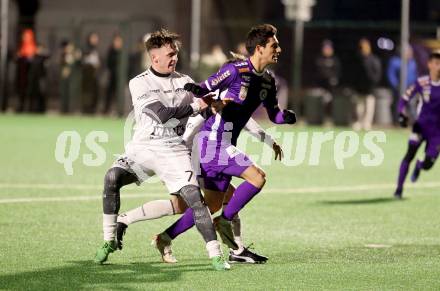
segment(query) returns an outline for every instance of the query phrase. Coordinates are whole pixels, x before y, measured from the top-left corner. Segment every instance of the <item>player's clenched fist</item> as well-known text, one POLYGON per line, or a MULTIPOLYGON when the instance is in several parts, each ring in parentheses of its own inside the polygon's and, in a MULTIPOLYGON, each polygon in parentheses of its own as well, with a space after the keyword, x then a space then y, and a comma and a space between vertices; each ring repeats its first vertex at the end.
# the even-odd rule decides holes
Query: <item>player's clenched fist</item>
POLYGON ((297 120, 295 112, 291 110, 285 110, 287 109, 283 110, 283 118, 286 124, 292 124, 296 123, 297 120))
POLYGON ((184 86, 184 90, 191 92, 195 95, 197 96, 201 95, 202 88, 198 85, 194 83, 186 83, 184 86))

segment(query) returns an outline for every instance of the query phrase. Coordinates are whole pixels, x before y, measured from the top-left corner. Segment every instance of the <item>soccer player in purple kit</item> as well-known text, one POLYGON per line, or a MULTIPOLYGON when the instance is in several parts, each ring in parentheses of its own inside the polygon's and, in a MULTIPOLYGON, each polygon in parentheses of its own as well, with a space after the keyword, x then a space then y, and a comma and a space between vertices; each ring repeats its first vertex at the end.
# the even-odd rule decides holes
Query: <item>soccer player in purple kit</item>
POLYGON ((425 157, 423 161, 417 160, 416 164, 411 177, 411 182, 416 182, 422 170, 428 170, 432 168, 439 154, 440 146, 440 50, 435 50, 430 54, 428 62, 429 75, 418 78, 415 84, 411 86, 401 98, 398 105, 399 119, 400 126, 406 127, 408 122, 407 107, 409 101, 413 98, 419 98, 419 106, 418 115, 413 126, 412 132, 409 139, 408 149, 404 158, 401 163, 399 173, 397 187, 394 194, 395 198, 402 199, 403 187, 410 165, 422 143, 426 141, 425 152, 425 157))
MULTIPOLYGON (((276 97, 276 89, 274 77, 266 68, 270 65, 277 63, 281 49, 276 35, 277 29, 268 23, 251 28, 247 36, 246 46, 251 58, 227 63, 216 73, 200 84, 187 83, 183 89, 193 92, 195 96, 201 96, 219 89, 224 106, 219 112, 206 120, 199 134, 199 147, 201 176, 201 186, 204 190, 206 200, 209 196, 222 195, 226 192, 233 176, 244 180, 236 189, 232 197, 220 216, 215 218, 214 222, 224 242, 230 240, 229 231, 231 227, 231 220, 252 198, 260 192, 266 182, 265 173, 252 162, 246 155, 236 148, 237 139, 242 129, 256 109, 263 104, 271 121, 277 124, 295 124, 297 115, 292 111, 279 109, 276 97)), ((162 246, 190 228, 194 225, 192 210, 188 209, 183 216, 164 232, 157 236, 162 246)), ((230 253, 230 257, 240 259, 239 253, 249 251, 242 247, 230 253)))

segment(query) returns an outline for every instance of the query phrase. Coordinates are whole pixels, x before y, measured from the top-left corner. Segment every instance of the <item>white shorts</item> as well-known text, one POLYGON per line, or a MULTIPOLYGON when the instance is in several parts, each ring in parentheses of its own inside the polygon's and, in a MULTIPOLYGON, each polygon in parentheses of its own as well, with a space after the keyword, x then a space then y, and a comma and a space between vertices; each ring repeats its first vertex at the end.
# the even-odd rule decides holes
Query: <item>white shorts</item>
POLYGON ((155 175, 163 182, 171 194, 176 193, 185 186, 190 185, 194 185, 198 186, 197 180, 197 176, 192 166, 189 151, 187 147, 183 145, 179 145, 170 147, 165 146, 159 147, 153 147, 142 145, 132 145, 127 145, 125 154, 119 157, 112 166, 123 168, 136 175, 140 183, 155 175))

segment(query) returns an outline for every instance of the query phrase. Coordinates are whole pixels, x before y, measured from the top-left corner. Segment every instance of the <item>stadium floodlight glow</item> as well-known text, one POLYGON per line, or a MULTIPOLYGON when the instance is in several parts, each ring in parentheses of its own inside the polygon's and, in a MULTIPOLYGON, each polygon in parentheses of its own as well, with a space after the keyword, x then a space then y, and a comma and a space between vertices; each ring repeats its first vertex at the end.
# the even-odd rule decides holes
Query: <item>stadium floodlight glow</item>
POLYGON ((312 16, 311 9, 316 3, 316 1, 314 0, 282 0, 282 2, 285 7, 285 16, 287 20, 291 20, 310 21, 312 16))
POLYGON ((393 50, 395 46, 393 41, 391 39, 384 37, 380 37, 377 41, 377 45, 380 49, 384 50, 388 50, 391 51, 393 50))

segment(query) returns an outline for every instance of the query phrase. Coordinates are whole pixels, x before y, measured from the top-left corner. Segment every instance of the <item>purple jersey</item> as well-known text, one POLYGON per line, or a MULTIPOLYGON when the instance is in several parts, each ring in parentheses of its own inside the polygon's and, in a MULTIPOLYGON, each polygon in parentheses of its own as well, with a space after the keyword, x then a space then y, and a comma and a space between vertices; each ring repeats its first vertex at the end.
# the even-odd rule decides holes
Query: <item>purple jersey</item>
POLYGON ((261 73, 257 73, 249 59, 226 63, 218 72, 210 77, 204 82, 200 84, 203 89, 203 93, 212 92, 218 90, 220 99, 233 101, 226 105, 222 111, 206 120, 201 131, 209 132, 209 141, 217 141, 219 146, 222 141, 231 144, 236 145, 239 134, 254 112, 262 103, 265 107, 271 120, 276 123, 283 123, 282 115, 278 107, 278 102, 276 98, 276 91, 275 80, 271 73, 266 70, 261 73), (225 135, 224 133, 230 133, 225 135))
POLYGON ((239 134, 254 112, 262 103, 265 107, 271 121, 278 123, 284 123, 283 115, 278 106, 274 77, 266 70, 261 73, 257 73, 249 59, 225 64, 217 73, 201 84, 203 95, 213 91, 219 90, 219 97, 223 100, 231 100, 220 112, 210 117, 205 121, 198 139, 200 154, 201 177, 204 178, 204 188, 224 192, 229 184, 232 176, 238 176, 253 163, 247 156, 235 147, 239 134))
POLYGON ((416 121, 422 128, 425 134, 432 135, 440 135, 440 82, 433 82, 428 75, 418 78, 414 85, 411 86, 402 97, 399 102, 399 112, 403 112, 410 100, 415 97, 419 98, 419 105, 418 116, 416 121))

